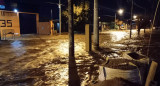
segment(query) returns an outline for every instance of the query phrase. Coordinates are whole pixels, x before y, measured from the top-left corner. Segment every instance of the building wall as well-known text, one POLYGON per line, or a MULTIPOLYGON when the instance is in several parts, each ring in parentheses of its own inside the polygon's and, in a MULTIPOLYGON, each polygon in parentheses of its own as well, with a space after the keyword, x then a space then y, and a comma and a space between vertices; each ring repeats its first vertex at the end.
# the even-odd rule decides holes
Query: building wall
MULTIPOLYGON (((31 14, 35 14, 36 15, 37 33, 38 35, 39 30, 38 32, 39 28, 39 14, 37 13, 21 12, 16 13, 12 11, 0 10, 0 37, 3 38, 4 37, 2 32, 3 32, 4 29, 14 29, 15 32, 17 36, 20 36, 20 18, 19 20, 20 16, 19 18, 19 13, 31 14)), ((8 36, 10 36, 9 34, 8 36)))
POLYGON ((39 32, 38 33, 42 35, 49 35, 51 32, 51 26, 50 22, 39 22, 39 31, 38 29, 39 32))
POLYGON ((3 33, 2 33, 4 29, 14 29, 15 33, 18 33, 16 34, 20 35, 20 28, 19 19, 19 15, 20 14, 9 11, 4 11, 0 10, 0 23, 1 37, 3 37, 3 33))

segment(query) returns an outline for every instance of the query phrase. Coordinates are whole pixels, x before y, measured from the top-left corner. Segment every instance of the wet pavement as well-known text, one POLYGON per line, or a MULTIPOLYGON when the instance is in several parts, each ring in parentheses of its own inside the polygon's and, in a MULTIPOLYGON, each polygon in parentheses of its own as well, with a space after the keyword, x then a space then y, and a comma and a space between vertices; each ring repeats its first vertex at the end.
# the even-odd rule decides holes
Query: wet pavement
MULTIPOLYGON (((68 48, 68 37, 67 33, 62 35, 53 36, 35 35, 23 35, 19 38, 16 38, 16 40, 0 41, 0 86, 67 86, 68 84, 68 48)), ((98 83, 98 65, 100 65, 104 60, 107 57, 115 59, 118 58, 123 58, 121 54, 125 51, 132 51, 140 53, 144 55, 147 55, 148 44, 149 42, 150 30, 147 30, 145 34, 144 35, 142 30, 141 32, 141 36, 137 36, 137 31, 133 29, 133 35, 132 39, 129 39, 129 31, 107 31, 100 34, 100 50, 89 53, 85 51, 85 36, 76 34, 75 37, 75 56, 78 74, 80 78, 81 86, 86 86, 90 84, 94 84, 98 83)), ((150 50, 149 57, 154 60, 159 61, 159 56, 160 39, 159 41, 160 34, 158 30, 154 30, 153 32, 151 44, 149 48, 150 48, 150 50)), ((160 80, 157 77, 156 80, 160 80)), ((159 72, 159 68, 157 73, 158 74, 159 72)))

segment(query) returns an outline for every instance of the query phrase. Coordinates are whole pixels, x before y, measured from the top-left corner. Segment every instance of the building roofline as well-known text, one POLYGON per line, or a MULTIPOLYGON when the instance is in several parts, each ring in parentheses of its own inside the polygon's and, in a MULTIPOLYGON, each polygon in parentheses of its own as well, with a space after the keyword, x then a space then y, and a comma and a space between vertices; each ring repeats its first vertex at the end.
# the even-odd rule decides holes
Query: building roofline
MULTIPOLYGON (((16 13, 21 13, 32 14, 38 14, 40 13, 36 13, 26 12, 18 12, 16 13)), ((2 10, 0 10, 1 11, 10 12, 14 12, 14 11, 2 10)))

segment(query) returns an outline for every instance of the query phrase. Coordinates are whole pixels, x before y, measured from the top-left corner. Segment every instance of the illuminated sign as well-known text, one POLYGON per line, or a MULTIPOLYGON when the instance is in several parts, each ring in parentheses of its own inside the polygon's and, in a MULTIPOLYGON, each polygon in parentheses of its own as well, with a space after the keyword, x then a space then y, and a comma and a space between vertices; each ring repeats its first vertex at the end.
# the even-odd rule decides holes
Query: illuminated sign
POLYGON ((0 5, 0 9, 5 9, 5 6, 4 5, 0 5))

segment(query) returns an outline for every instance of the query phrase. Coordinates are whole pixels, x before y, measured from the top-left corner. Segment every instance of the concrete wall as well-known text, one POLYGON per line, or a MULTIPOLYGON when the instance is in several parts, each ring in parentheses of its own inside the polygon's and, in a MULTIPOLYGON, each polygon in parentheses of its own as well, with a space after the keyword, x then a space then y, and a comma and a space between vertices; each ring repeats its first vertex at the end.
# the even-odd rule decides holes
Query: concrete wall
POLYGON ((38 32, 38 34, 43 35, 49 35, 51 31, 51 26, 50 22, 39 22, 39 26, 37 27, 39 27, 38 32))
POLYGON ((36 15, 36 20, 37 26, 36 24, 37 28, 37 34, 40 32, 39 29, 40 31, 39 27, 40 23, 39 25, 39 14, 37 13, 32 13, 24 12, 20 12, 16 13, 12 11, 0 10, 0 35, 2 39, 3 37, 3 32, 2 34, 3 29, 14 29, 15 33, 19 36, 20 36, 20 24, 19 13, 34 14, 36 15))

